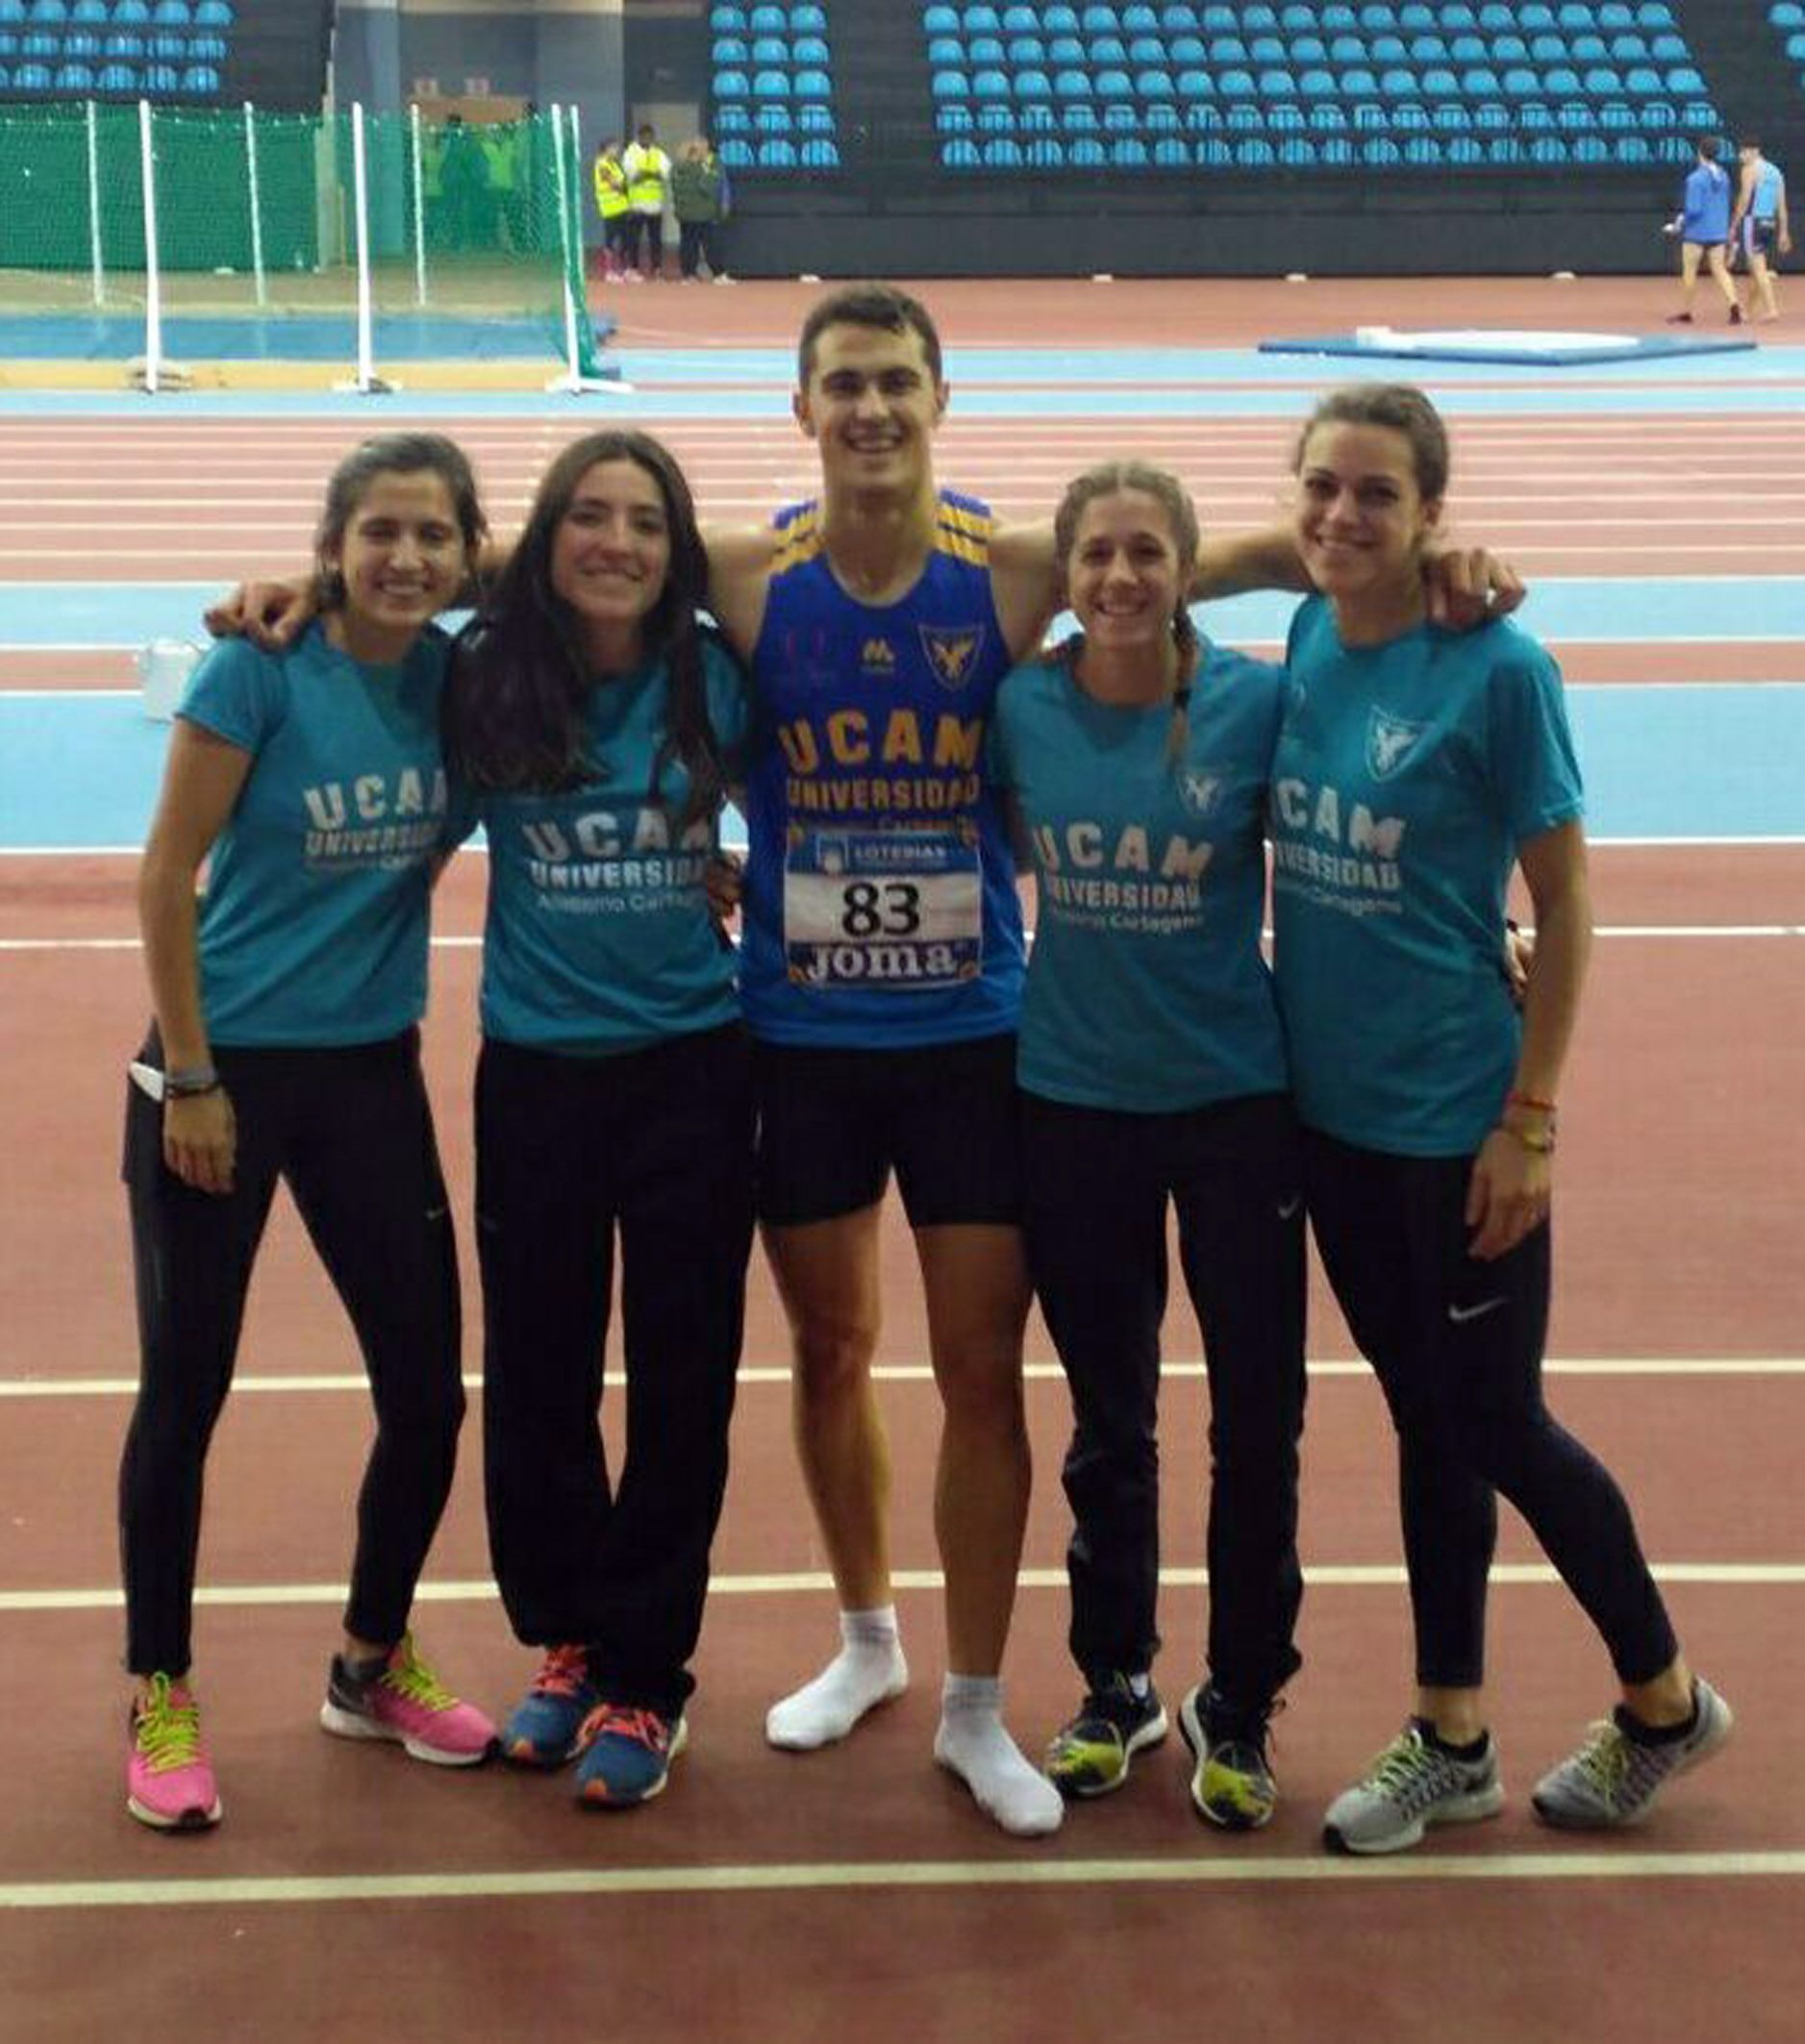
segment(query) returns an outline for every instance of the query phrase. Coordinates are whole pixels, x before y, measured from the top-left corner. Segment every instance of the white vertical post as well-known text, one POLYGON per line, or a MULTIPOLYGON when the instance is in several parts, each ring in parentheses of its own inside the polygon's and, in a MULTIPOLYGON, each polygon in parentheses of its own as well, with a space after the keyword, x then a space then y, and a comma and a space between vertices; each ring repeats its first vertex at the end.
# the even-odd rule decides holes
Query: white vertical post
POLYGON ((423 183, 423 153, 420 112, 417 102, 410 105, 411 158, 414 198, 414 246, 416 280, 416 302, 422 309, 428 305, 428 296, 424 219, 425 198, 423 183))
POLYGON ((97 105, 90 99, 86 105, 87 157, 90 224, 90 245, 93 303, 98 309, 106 303, 98 155, 97 105))
POLYGON ((358 272, 358 304, 357 316, 358 349, 356 388, 364 395, 386 387, 376 377, 373 361, 372 305, 368 224, 368 202, 364 107, 359 101, 352 109, 354 188, 358 272))
MULTIPOLYGON (((576 155, 576 111, 555 104, 550 110, 560 226, 566 360, 565 374, 548 385, 547 389, 573 395, 593 392, 628 394, 633 387, 622 380, 585 377, 578 327, 578 307, 571 279, 582 274, 580 160, 576 155), (571 117, 568 137, 564 117, 567 110, 571 117), (566 169, 570 176, 569 197, 566 193, 566 169)), ((586 303, 582 316, 589 317, 586 303)))
POLYGON ((561 240, 561 277, 563 285, 567 375, 573 386, 579 375, 579 362, 574 301, 570 287, 571 240, 569 209, 565 195, 566 144, 562 107, 556 104, 549 109, 552 127, 561 240))
POLYGON ((143 218, 146 257, 146 304, 144 366, 143 379, 145 390, 153 395, 159 390, 163 360, 160 266, 159 260, 151 103, 142 99, 138 102, 143 218))
POLYGON ((261 221, 261 198, 258 149, 252 103, 245 101, 243 110, 252 249, 256 302, 260 308, 267 306, 268 296, 261 221))

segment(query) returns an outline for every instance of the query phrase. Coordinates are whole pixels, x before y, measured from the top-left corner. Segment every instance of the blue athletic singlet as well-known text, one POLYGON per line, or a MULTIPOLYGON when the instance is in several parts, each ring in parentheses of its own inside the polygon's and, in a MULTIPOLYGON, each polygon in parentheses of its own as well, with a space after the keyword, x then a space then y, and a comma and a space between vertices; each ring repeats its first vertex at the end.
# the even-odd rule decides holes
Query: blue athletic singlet
POLYGON ((991 516, 982 503, 941 490, 935 547, 917 583, 898 603, 874 607, 852 598, 836 580, 825 553, 817 503, 782 510, 774 521, 777 551, 753 667, 757 720, 747 791, 749 841, 741 968, 741 1005, 755 1035, 789 1044, 880 1048, 962 1040, 1014 1030, 1019 1014, 1024 955, 1015 870, 999 802, 983 770, 987 726, 1009 658, 993 604, 988 564, 991 516))
POLYGON ((1769 223, 1777 220, 1785 181, 1778 165, 1764 160, 1757 173, 1748 216, 1760 223, 1769 223))

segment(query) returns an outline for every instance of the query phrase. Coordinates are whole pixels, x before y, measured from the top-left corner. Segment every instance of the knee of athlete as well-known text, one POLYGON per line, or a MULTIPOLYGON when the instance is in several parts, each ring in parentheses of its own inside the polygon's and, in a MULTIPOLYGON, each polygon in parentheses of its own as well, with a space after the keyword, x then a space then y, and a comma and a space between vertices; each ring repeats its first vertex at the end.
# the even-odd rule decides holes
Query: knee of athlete
POLYGON ((1026 1437, 1025 1408, 1019 1357, 992 1358, 980 1366, 968 1363, 938 1371, 942 1401, 948 1422, 996 1434, 1026 1437))
POLYGON ((793 1363, 797 1392, 808 1402, 830 1402, 864 1393, 869 1382, 877 1336, 876 1326, 836 1316, 815 1316, 802 1321, 793 1331, 793 1363))

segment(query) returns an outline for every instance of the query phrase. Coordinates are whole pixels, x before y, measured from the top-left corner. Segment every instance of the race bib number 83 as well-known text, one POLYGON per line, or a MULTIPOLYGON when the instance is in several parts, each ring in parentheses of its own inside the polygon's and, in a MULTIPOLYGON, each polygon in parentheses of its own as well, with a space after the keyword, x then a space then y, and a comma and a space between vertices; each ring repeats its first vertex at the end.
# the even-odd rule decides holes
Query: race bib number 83
POLYGON ((942 831, 792 831, 786 860, 784 905, 786 960, 791 982, 817 987, 863 985, 881 990, 916 991, 946 987, 978 977, 982 960, 982 863, 975 830, 955 826, 942 831))

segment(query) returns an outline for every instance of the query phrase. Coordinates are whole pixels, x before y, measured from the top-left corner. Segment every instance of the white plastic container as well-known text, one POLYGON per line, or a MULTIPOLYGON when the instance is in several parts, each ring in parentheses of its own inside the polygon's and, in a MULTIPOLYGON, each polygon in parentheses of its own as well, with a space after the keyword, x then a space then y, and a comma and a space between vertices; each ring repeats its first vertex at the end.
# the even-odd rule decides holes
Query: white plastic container
POLYGON ((141 647, 135 658, 142 691, 143 714, 155 721, 171 721, 192 673, 205 652, 203 647, 176 638, 158 638, 141 647))

